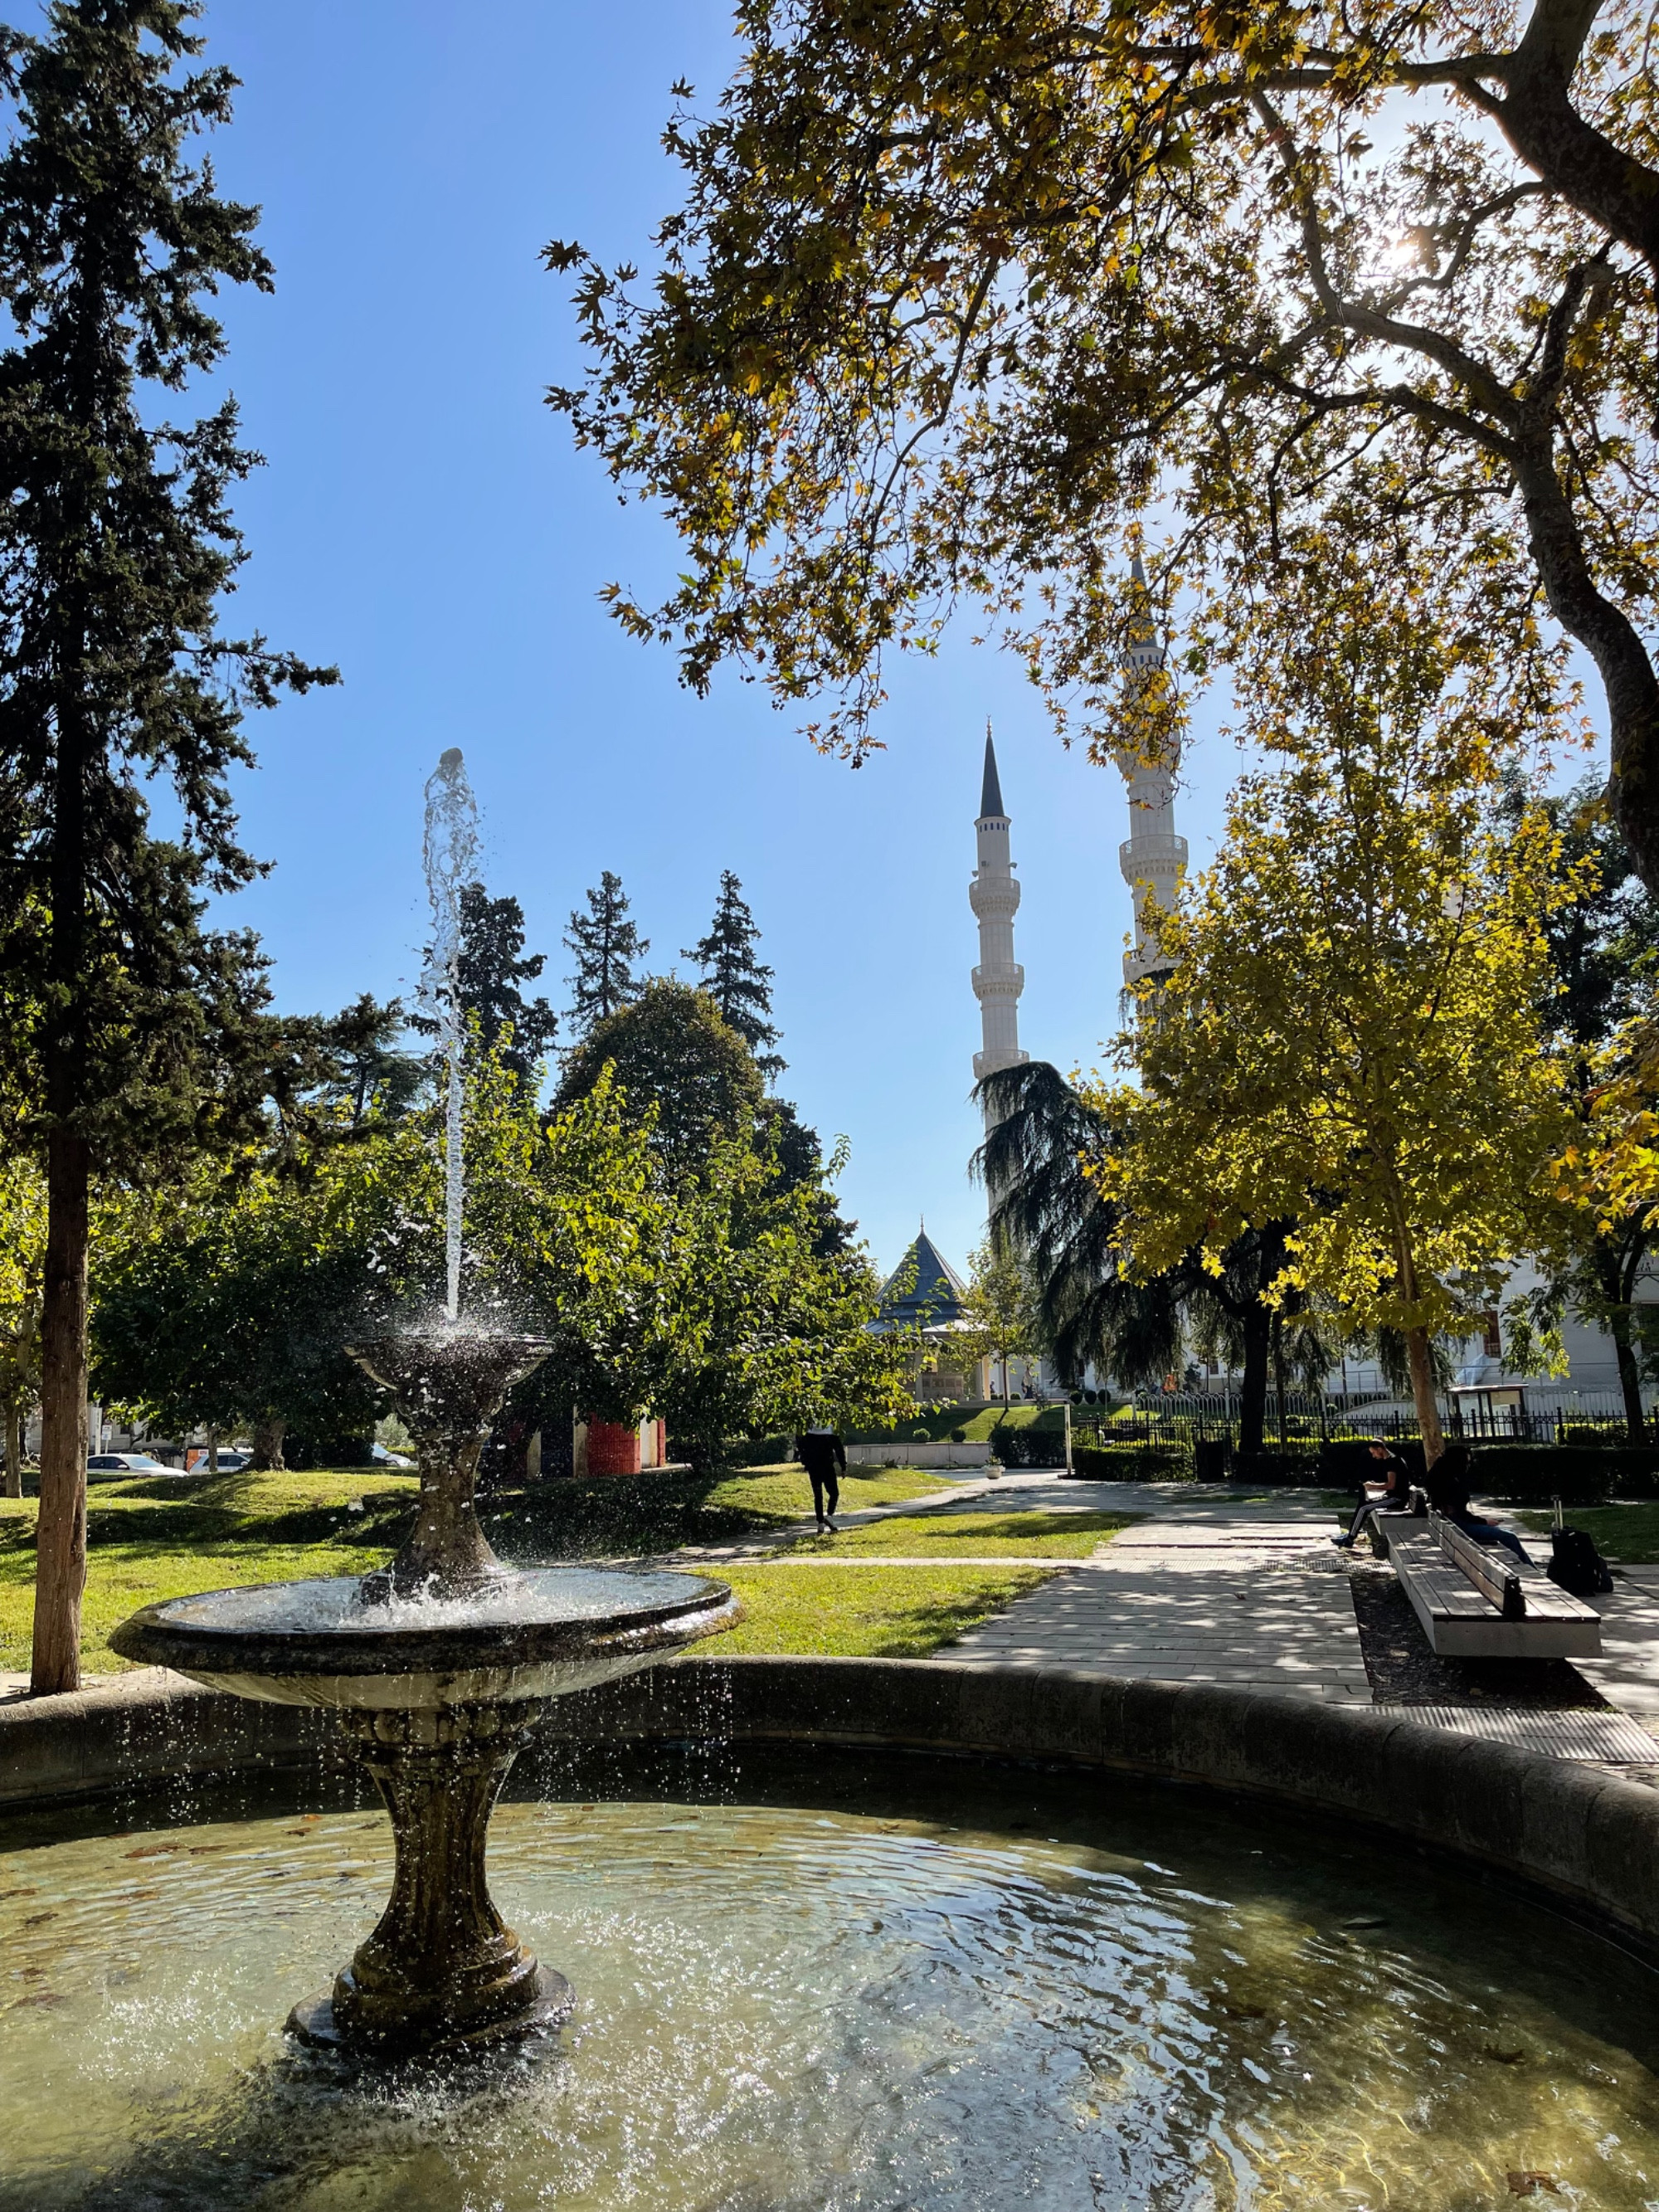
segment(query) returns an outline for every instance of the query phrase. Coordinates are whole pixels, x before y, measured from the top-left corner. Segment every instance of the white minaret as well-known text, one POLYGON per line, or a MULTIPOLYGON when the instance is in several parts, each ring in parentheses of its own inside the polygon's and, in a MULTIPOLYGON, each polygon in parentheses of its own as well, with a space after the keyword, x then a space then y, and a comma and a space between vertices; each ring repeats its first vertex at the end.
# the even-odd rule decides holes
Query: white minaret
POLYGON ((1022 896, 1010 859, 1010 821, 1004 810, 990 727, 988 722, 981 812, 975 823, 977 867, 969 886, 969 901, 979 924, 980 962, 972 972, 972 984, 981 1010, 982 1049, 973 1057, 975 1082, 994 1071, 1028 1061, 1029 1054, 1018 1048, 1017 1005, 1024 986, 1024 970, 1013 959, 1013 919, 1022 896))
MULTIPOLYGON (((1146 914, 1149 898, 1166 911, 1174 906, 1178 882, 1187 865, 1188 842, 1175 832, 1174 795, 1180 757, 1176 744, 1165 759, 1151 764, 1130 752, 1119 750, 1115 757, 1127 787, 1131 836, 1120 847, 1121 872, 1132 890, 1135 915, 1135 945, 1123 958, 1125 984, 1130 988, 1164 968, 1163 952, 1146 914)), ((1164 665, 1164 652, 1149 622, 1138 631, 1127 657, 1133 678, 1142 678, 1164 665)), ((1146 580, 1139 555, 1133 563, 1133 577, 1143 586, 1146 580)))

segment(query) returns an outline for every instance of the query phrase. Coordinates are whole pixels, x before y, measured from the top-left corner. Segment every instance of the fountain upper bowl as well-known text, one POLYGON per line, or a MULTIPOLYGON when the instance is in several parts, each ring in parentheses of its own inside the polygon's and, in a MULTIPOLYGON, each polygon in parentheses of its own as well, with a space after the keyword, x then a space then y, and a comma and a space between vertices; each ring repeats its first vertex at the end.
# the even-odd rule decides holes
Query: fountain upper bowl
POLYGON ((368 1600, 355 1578, 314 1579, 204 1593, 143 1607, 112 1633, 110 1645, 123 1658, 173 1669, 214 1687, 264 1701, 374 1710, 424 1709, 554 1697, 615 1678, 735 1625, 742 1612, 727 1583, 686 1573, 554 1566, 503 1573, 466 1598, 368 1600))

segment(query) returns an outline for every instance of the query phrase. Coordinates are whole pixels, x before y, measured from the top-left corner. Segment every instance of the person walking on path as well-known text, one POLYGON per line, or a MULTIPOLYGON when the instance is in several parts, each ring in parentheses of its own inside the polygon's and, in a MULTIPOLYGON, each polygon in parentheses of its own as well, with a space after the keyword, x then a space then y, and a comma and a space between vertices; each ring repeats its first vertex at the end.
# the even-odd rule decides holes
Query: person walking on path
POLYGON ((847 1462, 844 1443, 837 1432, 826 1427, 816 1427, 806 1430, 796 1438, 795 1455, 806 1471, 811 1485, 818 1533, 836 1529, 835 1516, 839 1505, 839 1477, 846 1473, 847 1462))
POLYGON ((1370 1516, 1380 1511, 1405 1512, 1411 1510, 1411 1476, 1407 1466, 1382 1439, 1370 1439, 1369 1452, 1378 1470, 1376 1478, 1369 1478, 1362 1484, 1358 1504, 1346 1534, 1332 1540, 1339 1548, 1352 1548, 1370 1516))

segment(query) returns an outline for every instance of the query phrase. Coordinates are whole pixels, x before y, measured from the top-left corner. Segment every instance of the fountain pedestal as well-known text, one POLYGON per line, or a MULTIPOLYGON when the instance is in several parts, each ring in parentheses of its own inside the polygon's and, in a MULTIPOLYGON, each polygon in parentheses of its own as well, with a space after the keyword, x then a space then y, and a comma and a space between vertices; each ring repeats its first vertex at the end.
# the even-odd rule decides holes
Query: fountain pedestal
POLYGON ((480 2045, 557 2025, 569 2014, 574 1996, 562 1976, 541 1966, 501 1918, 487 1888, 485 1835, 495 1798, 513 1762, 546 1709, 543 1700, 418 1711, 356 1711, 341 1717, 356 1759, 372 1776, 390 1814, 396 1856, 392 1894, 381 1918, 328 1992, 294 2008, 289 2028, 307 2043, 389 2056, 480 2045))

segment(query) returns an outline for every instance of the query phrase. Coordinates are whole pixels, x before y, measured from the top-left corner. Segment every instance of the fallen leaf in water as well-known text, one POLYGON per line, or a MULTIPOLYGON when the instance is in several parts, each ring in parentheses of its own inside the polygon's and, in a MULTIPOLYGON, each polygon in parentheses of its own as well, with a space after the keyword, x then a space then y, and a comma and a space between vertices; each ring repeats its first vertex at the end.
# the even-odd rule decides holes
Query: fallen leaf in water
POLYGON ((25 1928, 35 1927, 53 1920, 58 1916, 55 1911, 47 1911, 27 1917, 21 1924, 25 1928))
POLYGON ((1236 2007, 1224 2003, 1221 2008, 1229 2018, 1243 2021, 1260 2021, 1268 2016, 1265 2008, 1248 2006, 1236 2007))
POLYGON ((1492 2045, 1485 2046, 1485 2056, 1505 2065, 1515 2065, 1523 2063, 1528 2055, 1523 2048, 1503 2050, 1492 2045))
POLYGON ((17 2009, 27 2007, 41 2008, 58 2005, 67 2001, 63 1996, 48 1990, 32 1993, 16 2000, 12 2008, 17 2009))
POLYGON ((45 1978, 48 1972, 46 1968, 36 1966, 24 1968, 21 1972, 21 1978, 37 1980, 45 1978))
POLYGON ((149 1844, 127 1852, 123 1856, 129 1860, 142 1860, 179 1852, 184 1847, 178 1844, 149 1844))
POLYGON ((1539 2171, 1509 2170, 1505 2177, 1511 2194, 1517 2197, 1532 2197, 1541 2188, 1558 2194, 1563 2193, 1559 2185, 1550 2174, 1539 2171))
POLYGON ((0 1900, 31 1896, 37 1894, 37 1890, 32 1887, 16 1887, 0 1892, 0 1900))

